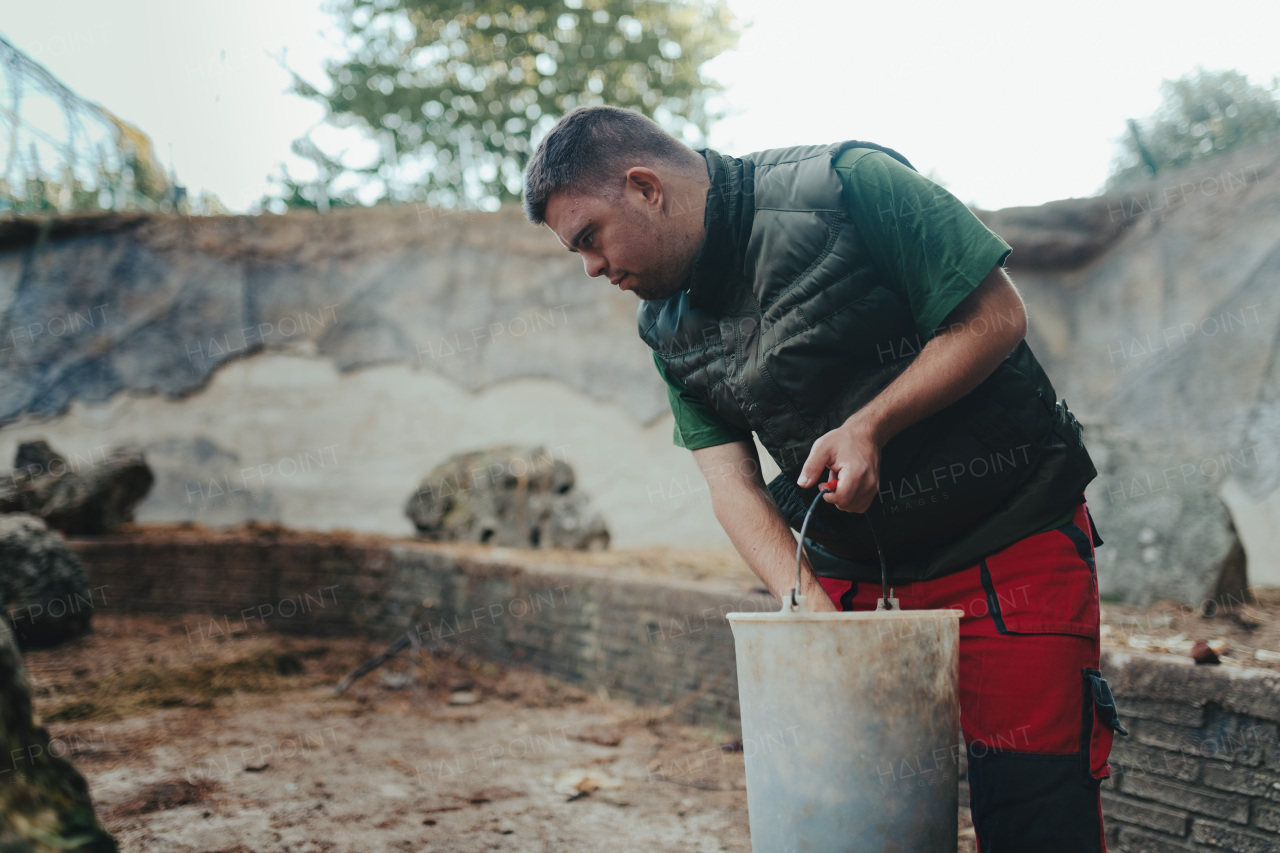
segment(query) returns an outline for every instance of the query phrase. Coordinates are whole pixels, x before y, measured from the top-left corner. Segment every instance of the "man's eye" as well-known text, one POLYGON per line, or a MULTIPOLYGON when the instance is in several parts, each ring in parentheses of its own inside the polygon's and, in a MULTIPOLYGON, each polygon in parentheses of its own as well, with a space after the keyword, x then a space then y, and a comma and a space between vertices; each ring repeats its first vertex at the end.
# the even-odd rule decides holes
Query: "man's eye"
POLYGON ((593 247, 593 239, 592 235, 587 235, 589 236, 584 237, 581 244, 585 247, 593 247))

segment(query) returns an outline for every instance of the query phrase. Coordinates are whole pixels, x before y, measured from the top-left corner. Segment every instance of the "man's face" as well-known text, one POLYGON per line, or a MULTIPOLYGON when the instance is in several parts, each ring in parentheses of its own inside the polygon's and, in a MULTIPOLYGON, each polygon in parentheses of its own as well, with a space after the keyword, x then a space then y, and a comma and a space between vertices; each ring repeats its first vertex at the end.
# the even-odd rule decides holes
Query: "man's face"
POLYGON ((574 192, 557 192, 548 200, 545 221, 570 251, 581 254, 586 272, 591 277, 603 276, 622 290, 631 291, 644 300, 663 300, 679 291, 685 285, 693 258, 689 252, 679 223, 663 211, 661 200, 652 198, 653 186, 637 187, 629 183, 617 198, 574 192))

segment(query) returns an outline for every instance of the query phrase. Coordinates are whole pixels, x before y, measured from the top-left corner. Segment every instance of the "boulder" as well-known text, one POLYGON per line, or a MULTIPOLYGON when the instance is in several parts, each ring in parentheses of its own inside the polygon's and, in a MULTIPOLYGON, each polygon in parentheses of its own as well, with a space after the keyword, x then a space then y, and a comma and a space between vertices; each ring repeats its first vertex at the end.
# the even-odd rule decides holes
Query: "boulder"
POLYGON ((585 494, 574 491, 575 479, 572 468, 563 460, 555 459, 542 447, 502 446, 453 456, 429 473, 404 507, 421 538, 443 541, 469 541, 509 547, 599 550, 607 547, 610 535, 602 518, 585 494))
POLYGON ((23 647, 50 645, 88 632, 94 599, 84 567, 60 534, 49 529, 40 518, 24 514, 0 515, 0 612, 4 613, 23 647))
POLYGON ((1087 423, 1084 437, 1099 475, 1085 490, 1089 506, 1104 544, 1096 549, 1098 579, 1102 598, 1145 606, 1160 600, 1173 600, 1204 611, 1246 600, 1248 583, 1245 553, 1228 510, 1216 491, 1215 469, 1198 463, 1198 459, 1165 446, 1148 433, 1139 437, 1111 424, 1087 423))
POLYGON ((60 462, 66 463, 43 439, 20 443, 15 456, 14 468, 19 471, 33 469, 48 471, 51 464, 55 465, 60 462))
POLYGON ((66 758, 55 754, 47 730, 36 722, 33 713, 31 691, 21 653, 7 625, 0 619, 0 850, 16 853, 116 853, 118 846, 96 819, 86 780, 66 758))
POLYGON ((1123 233, 1125 222, 1112 213, 1116 202, 1104 197, 1052 201, 1039 206, 1008 208, 997 211, 975 211, 976 215, 990 228, 1001 236, 1013 247, 1018 269, 1043 268, 1059 270, 1072 269, 1082 266, 1102 255, 1123 233))
POLYGON ((41 517, 52 527, 70 534, 102 534, 118 531, 123 524, 132 521, 134 510, 147 494, 155 479, 142 453, 137 450, 96 448, 83 457, 78 454, 69 461, 54 451, 43 441, 21 443, 16 453, 14 470, 9 478, 0 482, 0 513, 22 512, 41 517))

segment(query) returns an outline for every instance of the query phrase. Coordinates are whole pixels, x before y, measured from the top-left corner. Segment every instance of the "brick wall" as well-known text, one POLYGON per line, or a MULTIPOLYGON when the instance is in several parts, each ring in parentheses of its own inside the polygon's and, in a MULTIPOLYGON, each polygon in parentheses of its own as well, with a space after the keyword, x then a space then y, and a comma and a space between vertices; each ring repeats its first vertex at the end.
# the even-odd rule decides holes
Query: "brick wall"
POLYGON ((1152 851, 1219 849, 1246 851, 1280 851, 1280 673, 1245 668, 1196 666, 1188 659, 1107 650, 1102 664, 1131 737, 1116 739, 1111 758, 1113 777, 1105 783, 1103 798, 1113 845, 1119 850, 1152 851))
POLYGON ((501 549, 434 544, 377 537, 342 537, 328 544, 315 535, 255 534, 249 529, 234 532, 75 538, 69 540, 87 567, 100 611, 181 614, 194 641, 236 631, 276 630, 293 633, 363 635, 388 641, 412 627, 424 644, 492 659, 523 663, 583 687, 650 704, 679 706, 673 716, 688 722, 731 724, 737 719, 737 691, 732 635, 723 613, 777 609, 770 596, 745 591, 745 585, 660 581, 642 575, 508 558, 501 549))
MULTIPOLYGON (((646 704, 675 706, 677 720, 730 727, 738 714, 732 637, 724 612, 775 609, 771 599, 725 582, 700 583, 653 579, 634 573, 521 560, 518 553, 377 538, 255 533, 252 529, 216 534, 142 535, 70 540, 89 570, 97 607, 108 611, 182 614, 193 640, 236 631, 276 630, 312 634, 357 634, 389 640, 412 626, 425 645, 507 662, 519 662, 583 687, 646 704)), ((1113 775, 1102 791, 1112 851, 1234 850, 1261 853, 1280 849, 1280 672, 1228 667, 1199 667, 1175 657, 1104 650, 1102 666, 1131 737, 1117 738, 1111 757, 1113 775)))

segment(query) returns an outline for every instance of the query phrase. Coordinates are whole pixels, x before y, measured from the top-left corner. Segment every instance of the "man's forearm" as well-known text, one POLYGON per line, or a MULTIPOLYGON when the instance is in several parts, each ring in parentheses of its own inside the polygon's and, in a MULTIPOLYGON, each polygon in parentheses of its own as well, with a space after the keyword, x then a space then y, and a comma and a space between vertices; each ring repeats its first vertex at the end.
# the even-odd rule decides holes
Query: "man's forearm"
MULTIPOLYGON (((789 595, 795 584, 795 558, 797 543, 789 525, 778 510, 762 479, 754 446, 746 441, 693 452, 709 484, 714 513, 737 550, 757 577, 780 602, 789 595)), ((837 609, 814 576, 806 558, 802 559, 801 593, 806 596, 809 609, 816 611, 833 611, 837 609)))
MULTIPOLYGON (((788 595, 795 584, 795 557, 797 542, 788 524, 782 517, 766 491, 762 494, 751 488, 724 495, 712 502, 717 518, 740 554, 764 585, 781 601, 788 595)), ((801 592, 813 602, 816 597, 826 598, 826 594, 812 573, 807 558, 802 558, 801 592)))
POLYGON ((850 422, 862 425, 880 448, 902 430, 955 402, 978 386, 1008 354, 1025 334, 1025 313, 1020 298, 1001 267, 995 267, 982 284, 949 318, 948 328, 929 340, 909 367, 865 407, 850 418, 850 422))
POLYGON ((996 266, 947 318, 947 327, 930 340, 903 373, 841 425, 821 436, 814 444, 796 482, 805 489, 819 482, 823 468, 830 468, 838 478, 837 492, 824 498, 845 511, 866 512, 878 493, 880 454, 891 438, 907 427, 950 405, 978 386, 1004 360, 1026 333, 1026 314, 1020 297, 1002 268, 996 266))

